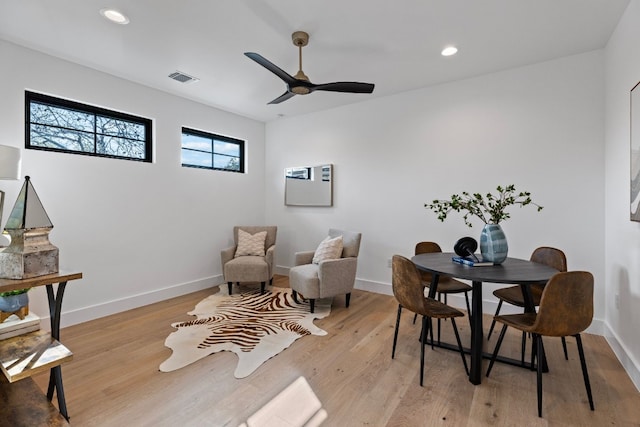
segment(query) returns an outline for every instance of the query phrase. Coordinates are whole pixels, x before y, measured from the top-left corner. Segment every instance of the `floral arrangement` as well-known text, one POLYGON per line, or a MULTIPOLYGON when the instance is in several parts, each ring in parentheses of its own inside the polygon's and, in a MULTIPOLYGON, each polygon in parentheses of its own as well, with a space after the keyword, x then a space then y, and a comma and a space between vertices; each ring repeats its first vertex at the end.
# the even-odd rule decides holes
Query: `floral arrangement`
POLYGON ((537 207, 537 211, 541 211, 543 207, 537 204, 532 201, 530 192, 525 191, 517 192, 514 184, 504 187, 498 186, 496 195, 489 193, 485 195, 478 193, 471 194, 465 191, 459 195, 457 194, 452 195, 450 200, 435 200, 431 203, 425 203, 425 208, 430 209, 436 213, 439 220, 444 221, 450 212, 454 211, 458 212, 465 211, 463 218, 467 226, 472 227, 469 217, 473 216, 477 217, 486 224, 499 224, 500 222, 510 218, 510 214, 506 210, 509 206, 518 205, 522 206, 533 205, 537 207))

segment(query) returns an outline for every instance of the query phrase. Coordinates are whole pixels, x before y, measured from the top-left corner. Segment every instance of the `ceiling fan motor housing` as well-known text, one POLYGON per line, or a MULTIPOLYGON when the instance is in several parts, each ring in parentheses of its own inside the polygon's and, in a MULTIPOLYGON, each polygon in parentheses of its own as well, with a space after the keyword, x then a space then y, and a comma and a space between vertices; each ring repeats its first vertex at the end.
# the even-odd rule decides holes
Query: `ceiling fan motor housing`
POLYGON ((292 40, 294 45, 300 47, 306 46, 307 45, 309 40, 309 34, 303 31, 297 31, 292 34, 292 40))

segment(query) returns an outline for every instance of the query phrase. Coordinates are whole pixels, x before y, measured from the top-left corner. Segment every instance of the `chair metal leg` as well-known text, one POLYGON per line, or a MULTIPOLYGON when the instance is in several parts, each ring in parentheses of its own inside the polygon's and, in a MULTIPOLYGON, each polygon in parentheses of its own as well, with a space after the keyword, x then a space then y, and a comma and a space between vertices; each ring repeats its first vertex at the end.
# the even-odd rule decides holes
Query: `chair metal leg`
POLYGON ((417 315, 418 317, 417 313, 415 314, 414 315, 413 324, 415 324, 417 319, 417 315))
POLYGON ((565 337, 561 337, 562 344, 565 358, 565 360, 569 360, 568 357, 568 353, 567 349, 566 338, 565 337))
POLYGON ((494 315, 494 319, 492 321, 488 334, 487 339, 490 339, 492 333, 496 323, 495 316, 498 316, 499 313, 503 302, 504 301, 500 300, 499 301, 496 311, 494 315))
POLYGON ((460 352, 467 376, 469 375, 469 371, 466 359, 458 331, 454 318, 451 318, 451 320, 453 328, 456 338, 460 352))
POLYGON ((395 352, 397 341, 398 334, 401 315, 402 309, 402 307, 399 303, 398 308, 397 317, 395 330, 394 334, 394 338, 392 352, 392 360, 395 356, 395 352))
POLYGON ((486 375, 488 377, 494 364, 496 359, 507 329, 507 325, 505 323, 502 328, 497 342, 493 353, 487 370, 486 375))
POLYGON ((539 362, 539 359, 537 359, 538 349, 535 341, 532 336, 532 348, 531 357, 530 370, 532 370, 536 369, 535 364, 539 362))
POLYGON ((265 290, 266 282, 262 281, 264 282, 261 282, 261 295, 264 294, 265 290))
POLYGON ((590 385, 588 373, 586 362, 580 334, 575 335, 575 336, 579 353, 583 375, 585 386, 587 392, 590 408, 593 412, 594 408, 593 398, 590 385))
POLYGON ((349 307, 350 301, 351 293, 347 293, 345 297, 346 305, 347 309, 349 307))
POLYGON ((542 418, 542 365, 543 365, 540 361, 540 357, 543 353, 542 341, 542 337, 537 334, 533 334, 533 340, 535 341, 537 349, 537 354, 539 355, 537 363, 537 387, 538 409, 538 416, 542 418))
POLYGON ((464 292, 467 309, 468 317, 467 315, 470 325, 471 327, 472 325, 471 321, 472 317, 472 313, 468 296, 468 292, 464 292))
POLYGON ((433 329, 432 318, 429 318, 428 322, 429 324, 429 329, 431 341, 431 346, 432 350, 434 350, 434 346, 433 329))
POLYGON ((227 283, 228 287, 228 294, 231 295, 232 293, 232 282, 229 282, 227 283))
POLYGON ((421 347, 421 351, 420 374, 420 386, 423 387, 424 365, 424 356, 425 348, 426 334, 428 329, 431 324, 431 318, 427 318, 426 316, 423 316, 422 321, 422 330, 421 347))
POLYGON ((521 363, 523 367, 525 364, 526 343, 526 333, 524 332, 522 332, 521 349, 521 363))

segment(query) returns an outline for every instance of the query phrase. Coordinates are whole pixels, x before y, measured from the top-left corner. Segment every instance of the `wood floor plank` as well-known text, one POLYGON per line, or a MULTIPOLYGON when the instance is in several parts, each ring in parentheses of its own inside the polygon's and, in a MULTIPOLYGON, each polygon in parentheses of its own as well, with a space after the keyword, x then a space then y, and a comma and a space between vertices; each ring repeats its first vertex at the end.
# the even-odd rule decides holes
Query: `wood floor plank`
MULTIPOLYGON (((489 378, 483 377, 482 385, 474 386, 466 378, 459 353, 427 346, 425 357, 425 385, 419 387, 420 325, 412 323, 413 316, 405 311, 401 322, 395 359, 390 359, 397 305, 393 297, 354 290, 349 308, 344 307, 344 297, 334 298, 330 316, 314 322, 329 335, 304 337, 265 363, 246 379, 233 378, 238 356, 228 352, 216 353, 176 371, 164 373, 157 368, 172 353, 163 342, 173 330, 170 323, 192 319, 187 313, 200 301, 218 289, 213 288, 62 329, 61 340, 74 354, 74 359, 62 367, 68 411, 73 426, 237 426, 300 376, 305 377, 329 414, 325 426, 428 426, 435 425, 480 426, 494 425, 565 426, 640 425, 640 395, 602 336, 583 335, 596 410, 589 411, 575 341, 569 337, 569 361, 565 360, 559 340, 544 340, 551 372, 544 376, 543 418, 537 417, 535 372, 503 364, 496 364, 489 378)), ((503 345, 501 355, 520 358, 520 334, 509 330, 503 345)), ((470 341, 469 325, 465 318, 458 322, 463 344, 470 341)), ((442 340, 454 343, 450 322, 442 322, 442 340)), ((46 390, 49 375, 39 374, 34 378, 41 389, 46 390)), ((274 285, 284 287, 289 286, 285 276, 277 276, 274 285)), ((485 347, 491 352, 497 338, 495 334, 485 347)), ((295 401, 290 410, 297 410, 295 401)))

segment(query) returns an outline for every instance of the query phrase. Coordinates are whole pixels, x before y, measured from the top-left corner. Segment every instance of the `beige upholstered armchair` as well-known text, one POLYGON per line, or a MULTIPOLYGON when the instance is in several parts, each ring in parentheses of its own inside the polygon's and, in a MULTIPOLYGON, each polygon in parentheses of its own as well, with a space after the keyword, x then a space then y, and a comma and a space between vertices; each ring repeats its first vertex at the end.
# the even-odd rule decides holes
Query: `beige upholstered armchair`
POLYGON ((261 293, 264 293, 267 280, 272 284, 273 278, 273 265, 277 228, 276 226, 235 226, 233 230, 235 246, 222 250, 221 257, 224 279, 228 285, 229 296, 232 294, 232 284, 244 282, 261 282, 261 293))
POLYGON ((355 282, 357 266, 357 260, 361 239, 361 233, 346 231, 330 228, 328 237, 320 245, 316 251, 301 252, 295 253, 295 266, 289 270, 289 280, 293 293, 293 298, 297 301, 297 293, 301 294, 310 301, 310 311, 314 313, 315 299, 330 297, 341 294, 345 294, 346 302, 346 307, 349 307, 350 298, 355 282), (327 249, 330 251, 337 248, 339 252, 328 255, 324 243, 332 241, 342 245, 327 249))

